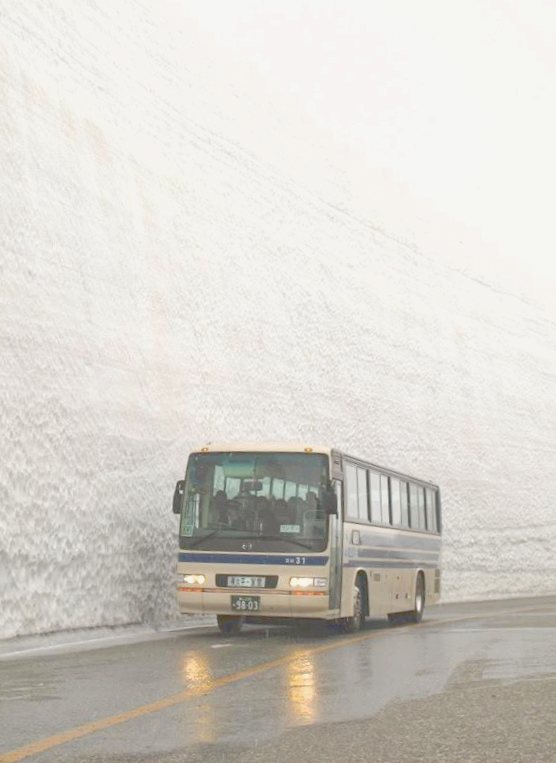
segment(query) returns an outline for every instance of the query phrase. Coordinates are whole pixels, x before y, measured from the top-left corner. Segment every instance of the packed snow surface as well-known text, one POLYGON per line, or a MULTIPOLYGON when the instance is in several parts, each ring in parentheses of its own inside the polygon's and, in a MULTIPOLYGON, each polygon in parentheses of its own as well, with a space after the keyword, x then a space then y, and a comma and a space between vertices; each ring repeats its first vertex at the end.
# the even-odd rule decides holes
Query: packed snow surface
POLYGON ((462 254, 461 266, 426 254, 374 226, 372 211, 355 210, 340 184, 342 157, 270 99, 250 71, 216 62, 190 26, 179 24, 173 4, 55 2, 20 4, 0 1, 0 338, 2 345, 0 416, 0 638, 85 627, 162 622, 176 615, 173 586, 177 524, 170 507, 174 483, 183 473, 188 451, 208 440, 286 440, 324 443, 439 483, 444 494, 444 599, 543 593, 556 590, 555 444, 556 440, 556 349, 554 316, 517 292, 471 272, 462 254))

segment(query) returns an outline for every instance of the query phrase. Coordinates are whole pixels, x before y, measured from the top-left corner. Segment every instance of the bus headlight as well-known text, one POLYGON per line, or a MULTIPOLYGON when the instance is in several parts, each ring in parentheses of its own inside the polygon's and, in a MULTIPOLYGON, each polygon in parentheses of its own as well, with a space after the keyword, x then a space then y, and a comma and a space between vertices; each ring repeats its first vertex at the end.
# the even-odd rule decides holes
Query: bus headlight
POLYGON ((186 585, 197 585, 201 586, 204 585, 206 580, 205 575, 201 574, 186 574, 178 576, 178 583, 182 583, 186 585))
POLYGON ((328 582, 327 578, 296 577, 292 577, 290 580, 290 586, 293 588, 300 588, 317 587, 322 588, 327 586, 328 582))

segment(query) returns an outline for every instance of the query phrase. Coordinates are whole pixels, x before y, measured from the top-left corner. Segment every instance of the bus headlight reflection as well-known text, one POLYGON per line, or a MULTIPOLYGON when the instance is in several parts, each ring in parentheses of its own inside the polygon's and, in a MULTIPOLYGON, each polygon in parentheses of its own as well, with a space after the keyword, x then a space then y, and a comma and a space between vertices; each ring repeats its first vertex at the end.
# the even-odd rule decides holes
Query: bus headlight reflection
POLYGON ((328 582, 327 578, 297 577, 291 577, 290 580, 290 586, 293 588, 305 588, 314 587, 323 588, 327 586, 328 582))
POLYGON ((183 583, 186 585, 197 585, 201 586, 204 585, 206 580, 205 575, 201 574, 186 574, 178 576, 178 582, 183 583))

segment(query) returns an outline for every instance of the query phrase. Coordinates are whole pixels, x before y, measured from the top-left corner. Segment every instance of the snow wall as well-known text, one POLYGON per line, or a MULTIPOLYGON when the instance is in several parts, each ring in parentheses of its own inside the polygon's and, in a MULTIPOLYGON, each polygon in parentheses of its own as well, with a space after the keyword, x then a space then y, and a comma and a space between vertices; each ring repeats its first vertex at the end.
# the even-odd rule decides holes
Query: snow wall
POLYGON ((474 276, 465 265, 427 255, 376 228, 371 209, 365 216, 350 199, 344 156, 280 106, 241 62, 222 64, 174 4, 65 2, 21 4, 3 1, 0 30, 0 339, 2 344, 0 415, 0 637, 138 622, 161 623, 175 616, 173 588, 177 524, 170 507, 174 483, 183 473, 188 450, 212 439, 288 440, 325 443, 438 482, 444 491, 444 600, 543 593, 556 590, 555 520, 556 360, 554 316, 516 294, 474 276))

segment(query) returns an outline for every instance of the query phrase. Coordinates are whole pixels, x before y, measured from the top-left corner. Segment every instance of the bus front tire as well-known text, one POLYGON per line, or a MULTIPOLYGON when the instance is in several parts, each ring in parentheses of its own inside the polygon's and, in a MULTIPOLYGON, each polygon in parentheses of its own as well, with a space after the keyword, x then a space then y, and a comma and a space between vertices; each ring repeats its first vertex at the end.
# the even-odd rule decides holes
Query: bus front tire
POLYGON ((357 633, 363 628, 365 617, 365 612, 363 598, 363 586, 359 578, 355 583, 353 594, 354 598, 353 603, 353 616, 344 618, 342 622, 342 629, 344 633, 357 633))
POLYGON ((217 623, 219 631, 224 635, 229 636, 234 636, 240 633, 243 623, 243 617, 234 615, 217 615, 217 623))

